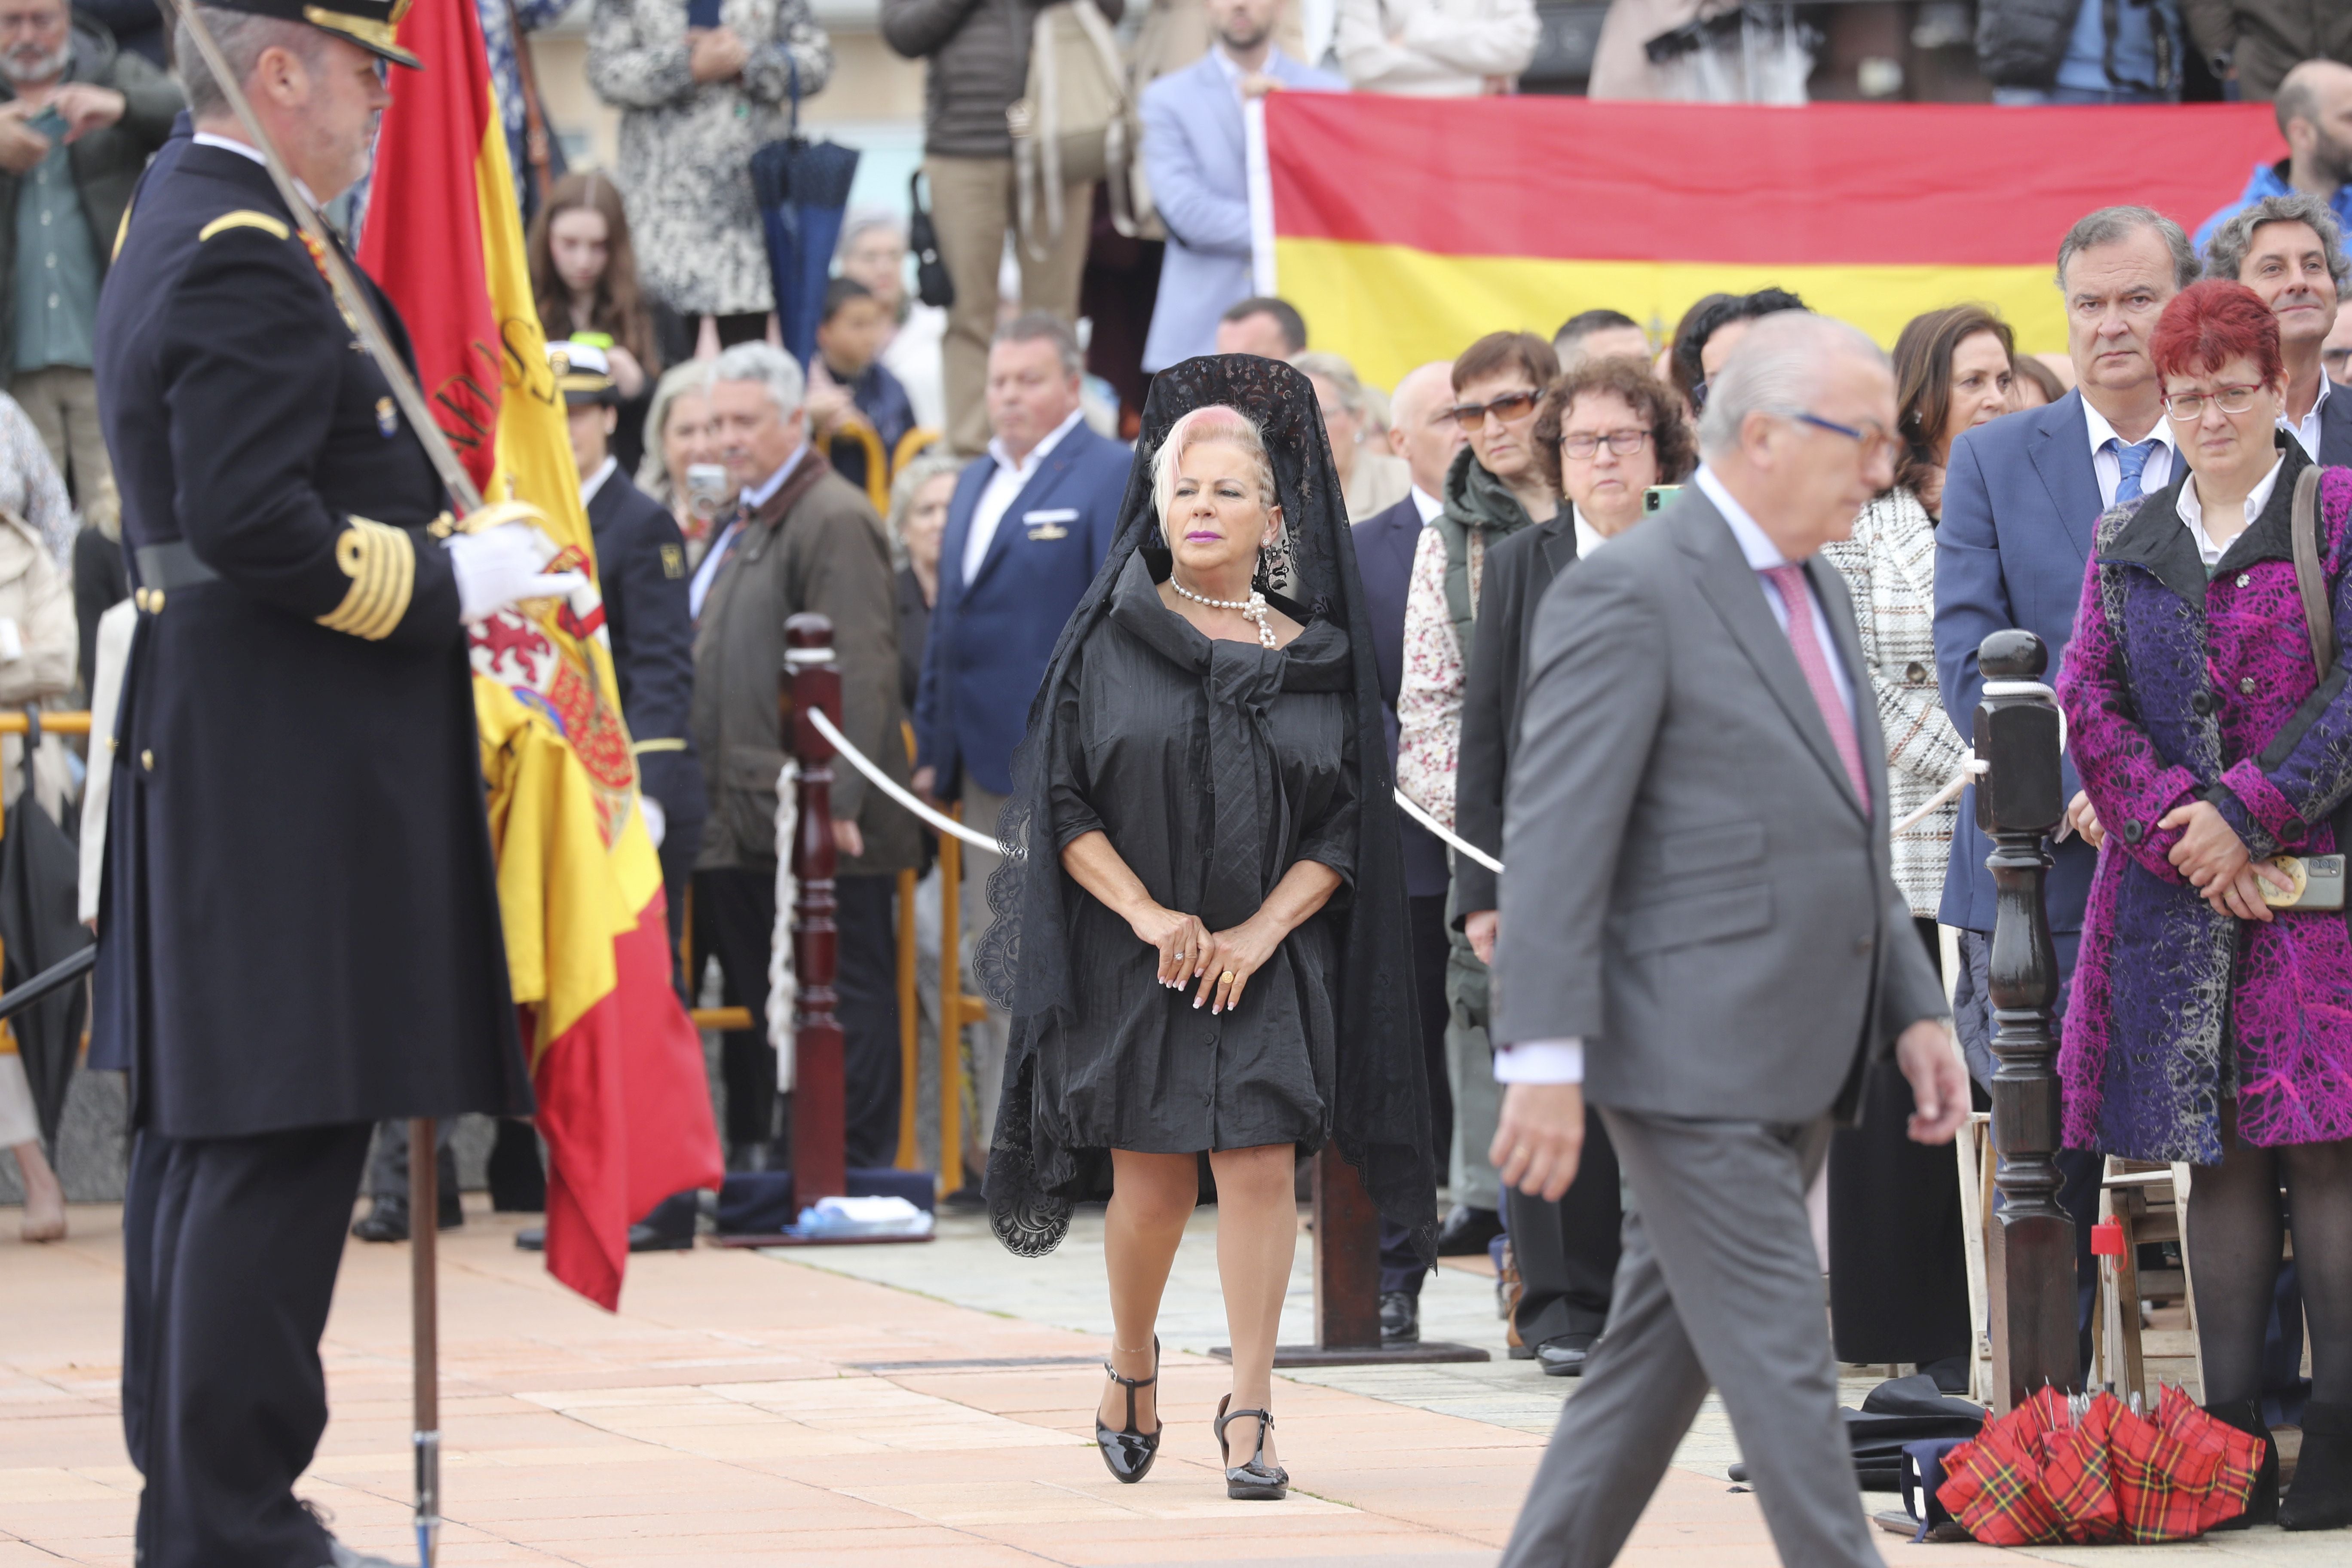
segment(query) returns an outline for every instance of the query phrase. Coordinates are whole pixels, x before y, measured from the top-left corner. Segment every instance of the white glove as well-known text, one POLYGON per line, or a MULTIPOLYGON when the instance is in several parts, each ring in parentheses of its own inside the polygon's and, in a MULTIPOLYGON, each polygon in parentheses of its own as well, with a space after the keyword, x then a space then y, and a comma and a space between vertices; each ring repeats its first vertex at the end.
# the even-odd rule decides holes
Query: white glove
POLYGON ((658 851, 666 838, 666 812, 658 800, 640 793, 638 802, 646 829, 654 847, 658 851))
POLYGON ((472 533, 457 533, 446 542, 459 593, 461 621, 472 625, 523 599, 563 598, 587 583, 584 574, 577 572, 545 574, 541 570, 558 552, 557 547, 540 529, 524 522, 509 522, 472 533))

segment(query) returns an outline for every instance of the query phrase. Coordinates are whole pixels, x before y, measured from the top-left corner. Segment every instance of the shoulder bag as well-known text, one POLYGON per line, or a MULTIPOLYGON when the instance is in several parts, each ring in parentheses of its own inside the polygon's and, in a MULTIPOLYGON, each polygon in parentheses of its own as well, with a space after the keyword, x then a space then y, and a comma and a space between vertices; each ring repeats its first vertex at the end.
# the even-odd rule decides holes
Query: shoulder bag
POLYGON ((1140 167, 1140 124, 1137 103, 1114 34, 1092 0, 1057 0, 1037 10, 1030 41, 1026 91, 1006 110, 1015 169, 1017 222, 1028 255, 1044 260, 1068 223, 1087 224, 1090 215, 1064 211, 1065 188, 1106 181, 1113 226, 1122 237, 1134 237, 1150 214, 1140 167))

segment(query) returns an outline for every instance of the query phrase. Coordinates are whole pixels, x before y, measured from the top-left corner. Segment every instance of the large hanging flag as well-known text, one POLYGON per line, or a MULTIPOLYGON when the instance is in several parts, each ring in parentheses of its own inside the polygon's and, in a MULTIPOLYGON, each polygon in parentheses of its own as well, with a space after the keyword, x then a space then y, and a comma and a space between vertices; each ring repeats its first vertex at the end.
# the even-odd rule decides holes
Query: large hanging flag
POLYGON ((1585 309, 1616 308, 1664 335, 1701 295, 1780 285, 1890 344, 1911 316, 1967 300, 1999 309, 2029 353, 2063 349, 2065 322, 2053 272, 2058 241, 2077 218, 2104 205, 2146 204, 2193 228, 2242 189, 2253 164, 2284 155, 2268 105, 2079 109, 1839 104, 1781 108, 1520 97, 1454 100, 1281 92, 1267 99, 1256 204, 1260 278, 1302 309, 1319 347, 1349 356, 1366 378, 1385 385, 1419 363, 1452 357, 1486 331, 1519 326, 1546 335, 1585 309))
POLYGON ((635 805, 635 776, 596 589, 593 542, 531 291, 507 147, 474 0, 415 0, 399 24, 398 39, 425 68, 392 72, 393 101, 383 121, 360 259, 402 311, 427 400, 487 500, 532 502, 561 552, 547 570, 584 569, 592 582, 568 601, 502 613, 473 629, 471 648, 506 944, 551 1158, 546 1258, 551 1273, 608 1309, 617 1304, 629 1224, 667 1194, 719 1184, 722 1173, 698 1037, 671 986, 659 860, 635 805))

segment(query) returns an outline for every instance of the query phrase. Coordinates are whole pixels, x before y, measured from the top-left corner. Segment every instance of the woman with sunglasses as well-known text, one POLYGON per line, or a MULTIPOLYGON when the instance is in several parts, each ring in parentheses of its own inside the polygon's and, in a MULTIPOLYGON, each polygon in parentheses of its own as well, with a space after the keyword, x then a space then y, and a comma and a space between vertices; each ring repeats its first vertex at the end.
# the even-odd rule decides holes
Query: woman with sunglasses
MULTIPOLYGON (((2285 1231, 2291 1224, 2314 1375, 2294 1486, 2282 1503, 2274 1445, 2267 1452, 2244 1520, 2305 1531, 2352 1525, 2352 947, 2340 890, 2325 887, 2352 785, 2352 694, 2319 677, 2294 558, 2294 500, 2311 466, 2299 443, 2277 427, 2286 383, 2276 316, 2243 284, 2206 279, 2167 304, 2149 342, 2184 471, 2163 489, 2106 512, 2057 685, 2074 762, 2099 821, 2087 835, 2100 845, 2060 1056, 2066 1145, 2144 1161, 2194 1163, 2183 1225, 2208 1410, 2262 1437, 2263 1352, 2285 1231)), ((2330 467, 2315 479, 2317 575, 2338 637, 2352 617, 2352 470, 2330 467)))
MULTIPOLYGON (((1454 362, 1454 419, 1468 437, 1447 472, 1443 510, 1421 533, 1408 587, 1399 700, 1398 786, 1448 828, 1453 828, 1461 711, 1486 552, 1505 538, 1558 515, 1558 486, 1539 458, 1535 432, 1539 400, 1559 372, 1550 343, 1530 333, 1503 331, 1479 339, 1454 362)), ((1486 1157, 1499 1106, 1486 1039, 1487 973, 1455 924, 1460 910, 1449 901, 1446 1054, 1456 1119, 1449 1178, 1454 1205, 1439 1237, 1441 1255, 1481 1253, 1501 1228, 1498 1183, 1486 1157)))

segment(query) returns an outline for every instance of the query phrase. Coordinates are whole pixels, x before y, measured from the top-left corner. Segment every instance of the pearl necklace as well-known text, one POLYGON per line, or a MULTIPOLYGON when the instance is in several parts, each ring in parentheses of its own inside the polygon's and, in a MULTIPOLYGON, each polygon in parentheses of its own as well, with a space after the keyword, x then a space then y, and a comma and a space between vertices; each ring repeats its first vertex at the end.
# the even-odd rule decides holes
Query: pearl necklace
POLYGON ((1181 597, 1205 606, 1236 612, 1256 626, 1261 646, 1270 649, 1277 647, 1276 637, 1268 622, 1269 606, 1263 594, 1254 589, 1246 600, 1229 601, 1212 598, 1187 589, 1171 574, 1168 580, 1171 587, 1181 597))

